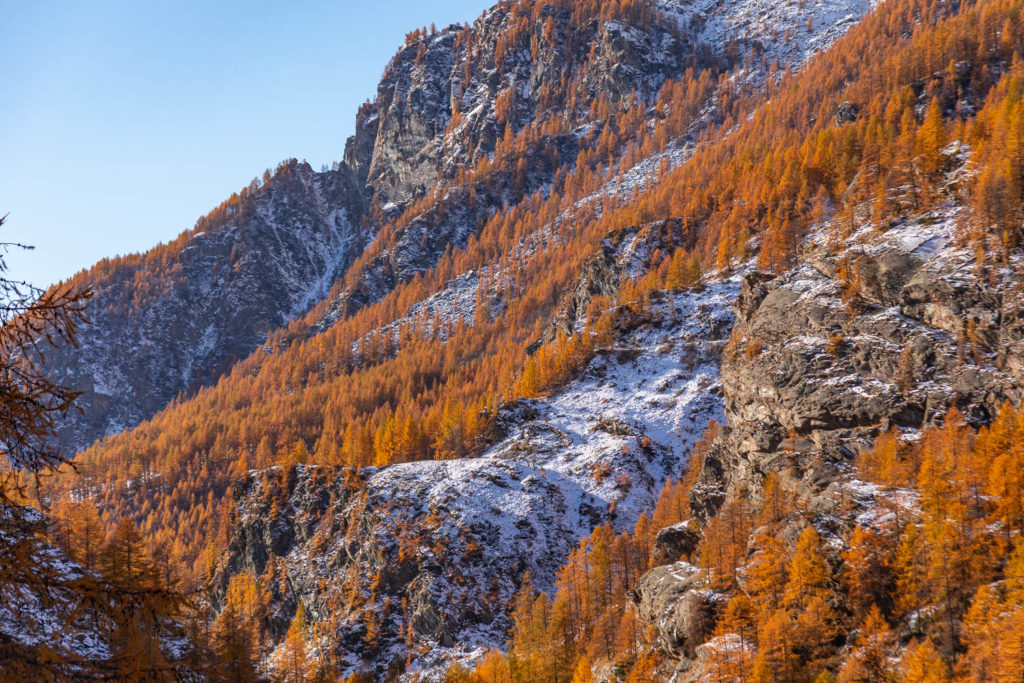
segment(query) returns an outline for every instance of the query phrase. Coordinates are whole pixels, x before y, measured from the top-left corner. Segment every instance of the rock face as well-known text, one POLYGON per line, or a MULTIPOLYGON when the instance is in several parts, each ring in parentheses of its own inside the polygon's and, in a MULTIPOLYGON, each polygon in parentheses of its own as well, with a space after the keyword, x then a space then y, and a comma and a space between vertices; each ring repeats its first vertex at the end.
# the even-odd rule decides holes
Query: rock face
POLYGON ((691 248, 694 242, 692 231, 687 230, 677 218, 638 226, 631 226, 615 230, 604 239, 599 253, 585 264, 575 286, 564 294, 545 340, 550 341, 559 331, 571 335, 582 324, 588 307, 594 296, 613 296, 625 281, 645 271, 655 250, 670 251, 680 247, 691 248))
POLYGON ((746 278, 736 305, 737 324, 722 367, 728 424, 708 458, 694 502, 695 512, 706 519, 728 495, 760 490, 760 481, 768 471, 777 470, 793 479, 793 490, 820 492, 836 478, 838 464, 848 460, 891 425, 914 431, 939 422, 953 404, 975 425, 988 421, 1004 401, 1019 401, 1022 396, 1020 307, 1024 301, 1007 274, 998 270, 981 276, 972 254, 955 246, 956 211, 901 222, 880 233, 868 228, 844 241, 825 230, 808 242, 798 267, 774 279, 755 273, 746 278))
POLYGON ((572 106, 574 90, 585 100, 602 94, 614 103, 634 97, 649 103, 667 79, 678 76, 689 67, 730 69, 741 63, 743 53, 760 56, 741 70, 744 82, 755 85, 766 77, 766 66, 775 60, 780 67, 797 67, 813 53, 828 46, 871 7, 869 0, 829 0, 797 12, 757 0, 731 0, 727 2, 660 0, 608 20, 584 19, 568 5, 495 6, 470 26, 451 26, 431 34, 413 33, 386 68, 374 102, 363 106, 358 113, 355 136, 347 143, 345 161, 371 194, 391 208, 383 239, 372 246, 314 326, 318 330, 384 296, 393 286, 432 267, 449 246, 462 248, 478 226, 504 205, 511 206, 551 185, 560 165, 544 163, 545 150, 557 150, 559 160, 573 160, 579 152, 579 140, 591 126, 604 126, 602 119, 591 120, 569 135, 542 135, 511 160, 508 168, 462 185, 458 177, 482 159, 492 157, 503 136, 572 106), (435 189, 441 197, 419 212, 414 203, 435 189))
POLYGON ((693 658, 697 647, 706 641, 713 631, 718 611, 722 606, 715 593, 706 587, 706 573, 685 561, 656 567, 643 577, 634 591, 639 616, 643 623, 650 623, 656 625, 659 648, 670 655, 679 658, 693 658))
POLYGON ((412 36, 387 66, 374 103, 359 110, 355 135, 348 143, 345 160, 366 185, 366 191, 391 208, 385 241, 372 246, 315 326, 320 329, 382 297, 399 282, 409 279, 433 266, 449 246, 464 247, 471 234, 501 206, 513 206, 532 193, 550 186, 561 165, 549 161, 552 151, 559 160, 575 159, 587 125, 569 134, 542 134, 514 154, 507 167, 496 169, 485 177, 461 183, 459 179, 480 160, 492 157, 501 138, 568 106, 569 82, 589 97, 604 92, 614 103, 633 95, 649 101, 668 77, 680 74, 690 63, 707 64, 724 59, 721 46, 702 49, 679 36, 679 18, 668 15, 650 16, 645 31, 619 22, 582 21, 569 8, 543 7, 535 11, 498 6, 469 26, 451 26, 433 34, 412 36), (410 214, 413 201, 440 187, 446 191, 423 209, 410 214))
MULTIPOLYGON (((1024 394, 1020 317, 1024 299, 1011 274, 1017 266, 978 266, 973 253, 956 245, 955 233, 959 209, 947 207, 911 220, 900 220, 881 230, 866 227, 847 238, 828 226, 805 240, 796 267, 777 276, 756 272, 746 273, 734 307, 737 317, 721 369, 727 422, 707 454, 691 499, 692 511, 701 522, 710 519, 727 500, 758 500, 767 473, 775 473, 785 491, 798 497, 801 509, 839 539, 850 533, 857 516, 874 505, 874 488, 852 485, 849 463, 859 450, 869 447, 879 433, 896 425, 908 436, 941 421, 954 404, 972 424, 989 421, 1004 401, 1019 402, 1024 394)), ((661 648, 677 661, 680 680, 701 680, 701 653, 693 649, 689 633, 707 633, 691 626, 713 613, 697 577, 683 562, 656 568, 643 579, 636 591, 640 614, 656 627, 661 648)), ((675 546, 658 557, 672 563, 675 546)))
POLYGON ((360 252, 370 236, 361 231, 362 200, 351 175, 345 170, 316 173, 306 164, 292 161, 282 165, 263 185, 230 202, 174 242, 143 255, 107 261, 76 277, 75 284, 92 288, 95 295, 87 310, 91 323, 82 328, 78 347, 64 347, 47 356, 47 365, 54 378, 84 393, 78 402, 84 414, 71 413, 61 429, 62 443, 72 452, 101 437, 124 429, 148 418, 179 394, 212 382, 268 339, 267 335, 323 299, 335 279, 360 252))
MULTIPOLYGON (((618 21, 580 20, 569 7, 548 6, 531 9, 498 5, 485 13, 470 26, 453 25, 432 33, 412 33, 387 67, 372 105, 364 106, 358 114, 356 132, 346 148, 346 161, 361 179, 382 199, 400 204, 421 196, 437 182, 451 182, 457 172, 492 152, 508 126, 516 132, 532 121, 565 106, 565 88, 559 89, 563 76, 581 84, 590 94, 607 93, 617 100, 635 93, 644 98, 654 93, 668 77, 679 74, 696 55, 696 44, 680 37, 675 17, 657 17, 643 30, 618 21)), ((715 57, 718 45, 704 49, 705 59, 715 57)))
POLYGON ((276 635, 283 635, 298 603, 337 634, 338 652, 351 670, 386 667, 393 657, 405 658, 403 638, 411 634, 423 654, 414 665, 422 668, 471 653, 474 648, 502 645, 511 624, 507 610, 527 571, 538 589, 552 590, 556 573, 579 540, 605 521, 620 530, 631 528, 642 512, 651 509, 668 476, 679 477, 689 452, 710 419, 722 419, 716 367, 732 321, 728 306, 738 292, 738 277, 696 291, 673 294, 653 306, 650 316, 621 334, 613 347, 598 353, 581 377, 550 398, 506 405, 500 421, 507 435, 481 457, 447 462, 416 462, 354 473, 308 468, 251 476, 237 494, 230 546, 218 574, 222 588, 235 573, 248 569, 263 575, 272 563, 287 579, 273 582, 275 612, 269 625, 276 635), (368 623, 377 635, 368 647, 368 623))
POLYGON ((702 538, 698 523, 694 520, 689 520, 661 529, 656 536, 654 549, 652 553, 652 565, 663 565, 672 563, 682 558, 689 559, 697 548, 702 538))

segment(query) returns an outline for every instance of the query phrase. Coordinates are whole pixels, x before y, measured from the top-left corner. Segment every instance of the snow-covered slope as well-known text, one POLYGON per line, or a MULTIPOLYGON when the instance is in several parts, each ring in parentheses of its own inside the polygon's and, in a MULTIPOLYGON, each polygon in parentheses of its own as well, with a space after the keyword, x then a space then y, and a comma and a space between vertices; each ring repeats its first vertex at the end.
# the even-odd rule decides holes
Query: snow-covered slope
POLYGON ((853 25, 880 0, 822 0, 773 2, 769 0, 658 0, 657 7, 667 15, 676 18, 681 28, 694 28, 698 43, 726 46, 730 41, 737 41, 743 46, 740 51, 750 54, 749 72, 761 72, 773 63, 779 68, 795 69, 815 53, 826 49, 853 25))
POLYGON ((619 530, 631 527, 642 512, 650 510, 667 477, 680 477, 690 450, 711 419, 723 419, 717 367, 733 319, 729 306, 738 292, 739 276, 694 291, 666 294, 644 319, 622 320, 625 329, 613 346, 600 352, 577 380, 549 398, 517 402, 502 411, 506 436, 479 458, 447 462, 418 462, 364 471, 358 482, 314 468, 251 475, 237 501, 237 516, 223 577, 249 567, 261 574, 273 557, 284 566, 293 594, 278 596, 278 630, 285 628, 299 600, 316 619, 336 618, 332 635, 350 667, 381 666, 404 650, 403 637, 410 627, 418 650, 424 653, 414 666, 428 668, 452 656, 471 656, 475 649, 503 644, 510 622, 505 609, 528 571, 539 588, 552 589, 555 574, 575 545, 596 526, 607 521, 619 530), (380 634, 376 649, 366 647, 367 614, 378 615, 380 634), (281 512, 275 523, 270 514, 271 504, 281 512))

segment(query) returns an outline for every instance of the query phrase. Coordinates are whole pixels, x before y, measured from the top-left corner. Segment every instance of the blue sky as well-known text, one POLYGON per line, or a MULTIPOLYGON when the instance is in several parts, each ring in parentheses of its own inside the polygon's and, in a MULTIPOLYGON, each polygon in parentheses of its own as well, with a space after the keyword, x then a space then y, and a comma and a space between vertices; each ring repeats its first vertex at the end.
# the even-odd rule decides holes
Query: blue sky
POLYGON ((77 2, 0 2, 0 214, 10 214, 0 238, 36 245, 35 251, 10 254, 11 275, 45 286, 68 276, 106 256, 142 251, 193 226, 196 219, 268 168, 291 156, 307 160, 316 168, 342 158, 346 138, 352 133, 357 105, 373 96, 383 68, 410 29, 435 23, 439 26, 475 19, 492 0, 447 0, 438 3, 395 0, 265 2, 136 0, 77 2))

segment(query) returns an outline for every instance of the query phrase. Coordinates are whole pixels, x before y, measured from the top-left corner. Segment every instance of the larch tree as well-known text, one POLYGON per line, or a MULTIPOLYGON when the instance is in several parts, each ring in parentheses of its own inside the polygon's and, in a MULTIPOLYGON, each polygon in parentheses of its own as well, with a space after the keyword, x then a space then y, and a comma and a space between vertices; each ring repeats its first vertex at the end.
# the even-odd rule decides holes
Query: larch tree
POLYGON ((904 657, 901 666, 901 683, 948 683, 950 679, 947 665, 929 638, 911 646, 904 657))
POLYGON ((161 638, 168 620, 180 615, 184 608, 183 597, 166 584, 145 550, 145 539, 132 521, 126 520, 118 524, 104 548, 100 564, 105 589, 108 595, 110 620, 108 634, 115 667, 119 674, 126 677, 159 678, 166 675, 170 668, 161 650, 161 638))
MULTIPOLYGON (((78 393, 49 379, 45 367, 46 354, 52 347, 75 344, 78 327, 85 321, 84 310, 91 293, 66 283, 44 291, 7 277, 6 250, 19 245, 4 243, 0 245, 0 556, 0 605, 47 605, 70 623, 77 616, 73 606, 83 599, 94 600, 97 596, 94 583, 87 578, 73 578, 61 562, 55 562, 44 538, 45 518, 31 503, 29 483, 37 486, 42 478, 68 461, 57 447, 56 424, 71 410, 78 393)), ((81 671, 91 663, 77 660, 71 651, 47 640, 0 638, 0 658, 5 674, 13 680, 47 680, 69 676, 69 671, 81 671)))
POLYGON ((304 609, 300 603, 284 640, 274 654, 273 665, 276 683, 306 683, 309 676, 311 665, 309 658, 309 650, 306 638, 306 619, 304 609))
POLYGON ((937 98, 933 97, 930 102, 923 121, 916 135, 915 149, 922 171, 929 179, 934 178, 941 169, 943 162, 942 151, 947 142, 947 134, 941 108, 937 98))
POLYGON ((887 683, 892 680, 892 671, 887 650, 893 637, 890 628, 877 606, 872 606, 860 628, 855 641, 855 648, 841 669, 836 679, 837 683, 887 683))

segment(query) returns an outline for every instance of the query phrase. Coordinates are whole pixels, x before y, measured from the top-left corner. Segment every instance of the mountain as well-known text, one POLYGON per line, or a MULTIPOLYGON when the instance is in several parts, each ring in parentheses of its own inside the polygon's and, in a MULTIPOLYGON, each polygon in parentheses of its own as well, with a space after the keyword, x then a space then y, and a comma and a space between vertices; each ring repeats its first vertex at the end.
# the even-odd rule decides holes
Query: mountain
POLYGON ((1019 605, 1017 536, 1024 523, 1016 442, 1023 387, 1020 271, 1024 186, 1020 3, 1007 0, 783 3, 638 0, 583 2, 525 1, 499 3, 471 25, 413 32, 386 69, 374 101, 361 107, 342 164, 321 173, 289 161, 168 246, 94 267, 75 281, 95 288, 94 325, 50 361, 58 379, 86 388, 85 414, 66 423, 66 441, 78 447, 101 435, 48 490, 57 500, 91 501, 111 519, 134 518, 158 556, 202 593, 199 613, 219 639, 240 629, 253 647, 220 651, 226 663, 245 661, 266 676, 399 680, 885 680, 941 670, 970 681, 1007 670, 1019 605))
POLYGON ((325 296, 331 285, 371 239, 362 222, 362 197, 350 173, 345 170, 316 173, 306 164, 291 160, 244 189, 171 243, 142 254, 105 261, 71 279, 71 286, 91 289, 94 295, 89 310, 90 324, 83 328, 76 346, 66 345, 49 355, 48 365, 55 380, 84 393, 77 402, 82 414, 73 413, 61 426, 60 439, 67 450, 77 450, 150 417, 180 394, 186 394, 212 382, 265 342, 269 333, 302 314, 325 296))
POLYGON ((244 570, 263 575, 271 563, 287 576, 288 591, 273 596, 272 630, 283 637, 298 602, 339 640, 340 666, 358 671, 370 656, 383 665, 403 656, 405 637, 429 645, 429 664, 502 642, 512 623, 502 607, 513 600, 526 571, 536 586, 552 590, 558 569, 581 538, 606 521, 621 529, 631 528, 644 511, 652 508, 668 477, 682 470, 686 455, 711 420, 723 417, 717 367, 733 319, 727 303, 735 297, 738 277, 701 291, 666 298, 641 318, 625 320, 622 334, 587 365, 580 378, 546 399, 520 401, 504 408, 498 419, 504 436, 479 457, 453 461, 425 461, 363 470, 356 479, 335 468, 274 469, 250 476, 235 493, 228 550, 218 580, 226 590, 230 577, 244 570), (372 644, 367 631, 369 620, 375 620, 372 644), (324 585, 323 576, 347 577, 324 585), (352 591, 364 597, 352 602, 352 591))
POLYGON ((62 443, 71 452, 146 420, 176 397, 212 383, 266 340, 266 334, 292 322, 317 305, 314 329, 322 329, 433 266, 450 245, 459 249, 495 211, 550 186, 563 162, 577 157, 595 99, 649 101, 666 81, 692 68, 724 69, 744 55, 743 80, 753 87, 763 79, 768 69, 797 65, 816 49, 827 45, 869 7, 865 2, 822 3, 798 16, 749 2, 702 6, 671 2, 595 11, 556 5, 533 6, 499 5, 471 26, 452 26, 432 34, 415 32, 387 66, 375 99, 358 110, 355 132, 335 170, 317 173, 292 160, 245 188, 173 242, 142 255, 107 260, 73 278, 73 286, 95 290, 91 324, 80 338, 80 348, 54 354, 50 361, 55 379, 85 393, 78 405, 85 411, 62 426, 62 443), (575 122, 552 125, 569 105, 582 110, 575 122), (768 37, 750 38, 751 26, 763 12, 768 37), (549 129, 523 136, 524 127, 547 120, 549 129), (500 144, 509 133, 520 134, 516 146, 500 144))

